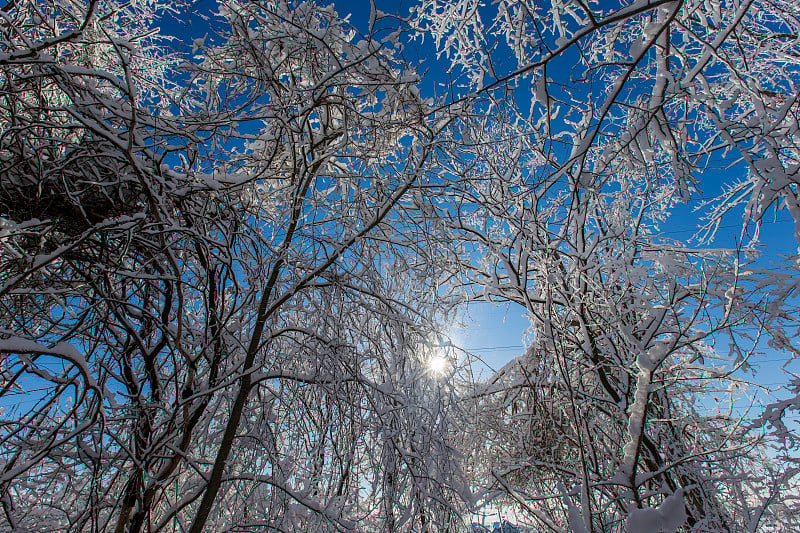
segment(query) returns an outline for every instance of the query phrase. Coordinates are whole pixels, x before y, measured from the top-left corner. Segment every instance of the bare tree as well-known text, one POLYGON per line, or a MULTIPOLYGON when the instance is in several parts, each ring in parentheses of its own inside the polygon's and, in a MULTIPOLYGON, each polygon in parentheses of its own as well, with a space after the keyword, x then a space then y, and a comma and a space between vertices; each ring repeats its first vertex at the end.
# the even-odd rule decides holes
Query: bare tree
POLYGON ((542 527, 580 531, 629 529, 755 530, 753 500, 776 494, 767 485, 731 507, 721 495, 737 492, 737 478, 761 461, 735 417, 707 417, 696 404, 713 395, 715 379, 732 375, 698 363, 717 356, 730 357, 726 372, 735 372, 767 331, 780 345, 789 346, 778 319, 797 324, 783 297, 792 285, 783 275, 753 276, 741 251, 692 248, 661 235, 678 201, 707 206, 704 238, 712 239, 724 215, 745 204, 743 234, 748 223, 760 221, 770 206, 789 209, 795 219, 797 148, 797 70, 785 61, 797 55, 797 6, 792 3, 656 2, 608 3, 428 2, 418 7, 415 22, 447 59, 452 82, 444 99, 458 115, 439 163, 450 181, 433 217, 446 221, 445 241, 463 242, 462 284, 472 287, 476 298, 516 302, 527 310, 532 324, 532 345, 523 359, 510 366, 474 396, 488 409, 485 433, 495 443, 495 487, 542 527), (703 186, 713 191, 714 168, 734 169, 738 182, 707 203, 697 193, 703 186), (726 482, 714 475, 719 464, 741 469, 726 482), (722 340, 728 334, 734 349, 730 353, 722 340))
POLYGON ((110 3, 75 4, 19 2, 4 10, 3 35, 3 288, 2 330, 4 418, 2 491, 5 517, 12 529, 77 531, 268 530, 427 530, 459 524, 465 488, 452 454, 452 421, 419 352, 437 327, 442 304, 430 251, 404 214, 409 196, 421 183, 436 135, 415 85, 419 78, 399 59, 393 40, 358 34, 330 9, 311 4, 232 2, 219 5, 226 28, 219 36, 195 41, 195 58, 174 62, 149 40, 149 13, 110 3))
POLYGON ((464 282, 474 285, 479 297, 519 304, 528 312, 532 326, 532 342, 526 355, 514 362, 473 393, 485 421, 479 427, 492 446, 481 477, 492 480, 488 490, 495 490, 545 528, 602 531, 622 529, 626 517, 640 508, 657 507, 663 495, 685 494, 687 526, 714 531, 733 529, 732 520, 718 495, 728 489, 711 474, 715 464, 746 454, 756 442, 737 429, 737 417, 706 416, 694 403, 698 394, 709 394, 714 381, 725 376, 698 362, 716 357, 714 345, 723 333, 754 319, 747 311, 725 307, 732 292, 744 293, 736 278, 735 257, 723 250, 694 250, 653 234, 673 202, 670 186, 654 187, 647 179, 623 174, 607 178, 608 191, 584 190, 574 183, 564 187, 528 175, 524 147, 515 158, 512 145, 526 136, 505 126, 493 140, 474 132, 475 149, 468 174, 450 186, 451 198, 442 209, 441 217, 449 218, 450 238, 469 242, 473 252, 464 256, 464 282))

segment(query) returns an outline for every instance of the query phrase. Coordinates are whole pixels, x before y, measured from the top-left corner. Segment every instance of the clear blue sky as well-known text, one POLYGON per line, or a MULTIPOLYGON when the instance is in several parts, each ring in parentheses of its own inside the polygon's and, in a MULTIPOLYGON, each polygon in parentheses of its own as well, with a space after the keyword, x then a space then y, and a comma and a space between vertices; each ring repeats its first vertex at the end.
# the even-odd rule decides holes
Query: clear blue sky
MULTIPOLYGON (((459 329, 457 322, 450 333, 455 344, 472 352, 477 352, 489 367, 497 369, 524 350, 524 332, 529 325, 521 307, 510 305, 495 306, 487 303, 472 305, 459 322, 465 327, 459 329)), ((797 246, 792 235, 792 225, 785 211, 778 211, 777 215, 766 221, 762 229, 759 248, 762 253, 759 265, 770 266, 797 252, 797 246)), ((184 13, 163 30, 181 37, 185 47, 190 47, 193 38, 201 37, 208 32, 208 23, 200 14, 212 12, 216 9, 216 0, 200 0, 194 4, 194 13, 184 13)), ((665 226, 664 236, 687 242, 699 226, 699 215, 688 208, 679 207, 674 215, 665 226)), ((353 26, 365 32, 370 16, 370 2, 366 0, 333 0, 340 15, 350 14, 353 26)), ((737 211, 725 219, 717 238, 710 246, 733 247, 740 241, 741 227, 741 212, 737 211)), ((702 176, 703 197, 710 198, 717 194, 725 181, 733 178, 742 171, 735 169, 709 171, 702 176)), ((760 382, 767 383, 783 381, 780 369, 772 363, 782 357, 773 350, 767 349, 764 355, 756 359, 765 359, 765 368, 759 375, 760 382)), ((413 0, 389 1, 385 0, 375 0, 378 10, 403 16, 417 3, 413 0)), ((412 62, 416 57, 432 59, 432 44, 429 40, 421 49, 418 42, 406 48, 412 62)), ((432 90, 435 80, 427 80, 422 90, 432 90)))

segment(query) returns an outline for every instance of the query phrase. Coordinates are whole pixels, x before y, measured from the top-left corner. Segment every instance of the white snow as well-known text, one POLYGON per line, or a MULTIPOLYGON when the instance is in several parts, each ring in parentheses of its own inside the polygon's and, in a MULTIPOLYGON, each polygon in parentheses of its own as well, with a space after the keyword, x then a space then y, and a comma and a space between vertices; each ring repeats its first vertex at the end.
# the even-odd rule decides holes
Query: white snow
POLYGON ((680 489, 665 499, 659 507, 655 508, 634 509, 629 515, 626 524, 628 533, 674 533, 677 529, 683 525, 686 519, 686 513, 683 499, 684 489, 680 489))

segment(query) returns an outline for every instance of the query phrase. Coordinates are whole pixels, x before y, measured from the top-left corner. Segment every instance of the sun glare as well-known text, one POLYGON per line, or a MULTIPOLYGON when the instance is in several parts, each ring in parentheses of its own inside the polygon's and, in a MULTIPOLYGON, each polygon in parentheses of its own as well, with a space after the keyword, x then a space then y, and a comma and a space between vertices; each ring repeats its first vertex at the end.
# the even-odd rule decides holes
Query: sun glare
POLYGON ((441 353, 437 353, 430 358, 428 362, 428 367, 431 373, 440 375, 445 373, 449 366, 449 361, 447 357, 441 353))

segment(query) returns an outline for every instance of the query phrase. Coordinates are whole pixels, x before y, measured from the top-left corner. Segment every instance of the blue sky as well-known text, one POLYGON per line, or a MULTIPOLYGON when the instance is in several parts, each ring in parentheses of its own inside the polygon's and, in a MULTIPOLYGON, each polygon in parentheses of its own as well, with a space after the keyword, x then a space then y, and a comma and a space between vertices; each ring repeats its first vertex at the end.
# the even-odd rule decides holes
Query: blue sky
MULTIPOLYGON (((497 369, 524 351, 525 337, 528 321, 522 308, 517 305, 481 303, 472 305, 453 325, 449 333, 455 345, 477 354, 489 368, 497 369)), ((771 268, 798 251, 792 233, 792 224, 786 211, 773 209, 764 221, 758 246, 761 256, 757 265, 771 268)), ((215 11, 215 0, 198 0, 193 6, 193 13, 182 13, 166 31, 182 37, 182 46, 191 47, 192 40, 208 33, 208 23, 200 14, 215 11)), ((687 207, 679 206, 663 228, 662 235, 687 243, 700 225, 700 214, 687 207)), ((406 52, 410 60, 425 59, 425 66, 420 70, 428 72, 423 82, 422 91, 434 91, 442 75, 434 58, 432 42, 416 43, 407 44, 406 52)), ((713 198, 727 181, 741 176, 741 171, 736 168, 721 169, 726 165, 720 164, 701 175, 702 198, 713 198)), ((725 218, 715 240, 705 246, 733 248, 741 241, 741 211, 736 211, 725 218)), ((370 2, 365 0, 334 0, 334 4, 341 15, 349 14, 351 23, 362 31, 366 31, 371 11, 370 2)), ((765 368, 757 375, 762 383, 782 382, 784 378, 780 369, 772 363, 782 356, 766 346, 764 355, 755 358, 765 360, 765 368)), ((411 0, 394 1, 376 0, 375 5, 381 11, 405 16, 416 2, 411 0)))

